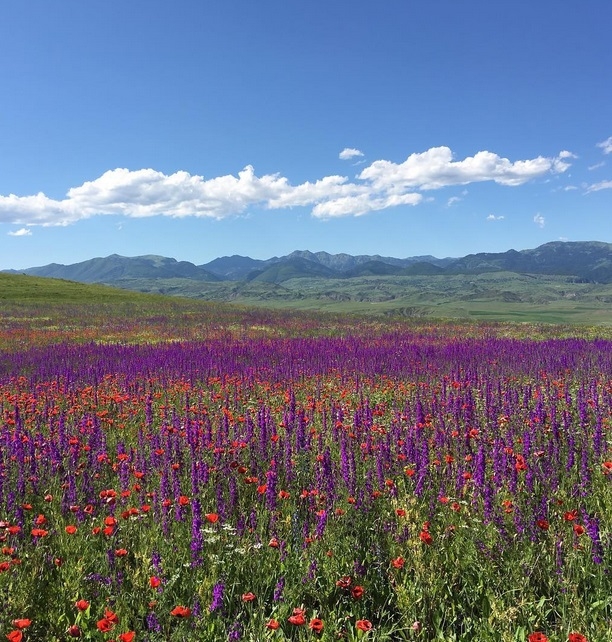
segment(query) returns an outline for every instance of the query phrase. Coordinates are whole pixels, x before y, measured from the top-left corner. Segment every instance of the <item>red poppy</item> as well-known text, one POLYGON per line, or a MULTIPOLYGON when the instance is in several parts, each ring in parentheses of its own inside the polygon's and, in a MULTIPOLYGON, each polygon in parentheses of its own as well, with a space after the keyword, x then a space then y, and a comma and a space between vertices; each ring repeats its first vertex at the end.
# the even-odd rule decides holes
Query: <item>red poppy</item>
POLYGON ((30 534, 34 537, 40 538, 44 537, 48 535, 48 531, 43 529, 37 528, 33 528, 30 534))
POLYGON ((104 615, 105 619, 109 620, 111 623, 116 624, 120 621, 116 613, 108 609, 105 609, 104 615))
POLYGON ((549 642, 547 636, 540 632, 533 632, 535 633, 531 633, 528 637, 528 642, 549 642))
POLYGON ((129 631, 119 635, 118 638, 119 642, 132 642, 135 638, 135 632, 131 631, 129 631))
POLYGON ((73 638, 77 638, 81 637, 81 630, 79 626, 75 624, 70 626, 69 626, 66 632, 68 636, 73 638))
POLYGON ((394 568, 399 569, 403 568, 405 561, 403 557, 398 557, 391 560, 391 564, 394 568))
POLYGON ((428 531, 424 530, 420 532, 419 536, 420 540, 428 545, 432 543, 433 539, 431 535, 428 531))
POLYGON ((573 530, 576 536, 580 536, 584 534, 585 532, 585 527, 579 524, 575 524, 574 523, 573 530))
POLYGON ((361 599, 361 597, 363 597, 365 591, 363 587, 364 586, 355 585, 351 590, 351 594, 354 599, 361 599))
POLYGON ((579 633, 573 632, 568 635, 568 642, 588 642, 587 638, 583 635, 579 633))
POLYGON ((30 626, 32 622, 30 619, 26 618, 19 618, 21 619, 17 619, 13 620, 12 624, 18 629, 22 629, 26 628, 30 626))
POLYGON ((300 614, 296 615, 293 615, 288 618, 288 621, 292 624, 298 626, 305 624, 306 621, 304 615, 300 614))
POLYGON ((75 604, 76 608, 80 611, 85 611, 89 608, 90 604, 89 602, 83 599, 79 599, 75 604))
POLYGON ((361 619, 356 621, 356 628, 361 631, 366 632, 372 630, 373 626, 371 622, 369 620, 365 619, 361 619))
POLYGON ((274 537, 270 539, 268 546, 274 548, 278 548, 279 546, 279 542, 277 538, 275 537, 274 537))
POLYGON ((266 628, 270 630, 276 630, 280 627, 280 623, 276 620, 275 619, 271 619, 266 622, 266 628))
POLYGON ((337 580, 336 582, 336 586, 343 589, 347 589, 350 587, 352 579, 348 576, 344 576, 337 580))
POLYGON ((209 513, 205 515, 205 517, 209 523, 217 523, 219 519, 219 515, 216 513, 209 513))
POLYGON ((406 515, 406 510, 404 509, 399 508, 395 510, 397 516, 400 517, 405 517, 406 515))
POLYGON ((568 511, 564 513, 564 520, 567 521, 573 521, 577 519, 578 514, 577 510, 572 510, 574 511, 568 511))
POLYGON ((115 624, 106 618, 102 618, 101 620, 97 621, 96 625, 99 631, 104 633, 107 632, 111 631, 115 624))
POLYGON ((182 495, 179 498, 179 505, 184 506, 188 505, 190 503, 190 499, 186 496, 182 495))
POLYGON ((255 600, 256 599, 256 595, 251 592, 247 592, 247 593, 242 594, 242 601, 245 602, 251 602, 255 600))
POLYGON ((13 630, 6 635, 6 637, 9 641, 10 642, 21 642, 23 638, 23 633, 19 630, 13 630))
POLYGON ((149 581, 151 588, 158 588, 161 584, 161 580, 160 578, 156 576, 152 576, 149 581))
POLYGON ((538 527, 542 530, 548 530, 549 528, 549 522, 545 519, 538 519, 536 523, 538 527))
POLYGON ((185 618, 190 616, 191 614, 191 609, 187 607, 181 605, 177 605, 175 608, 170 611, 170 614, 176 617, 178 617, 185 618))
POLYGON ((65 532, 70 535, 72 535, 76 533, 77 531, 77 527, 74 525, 69 525, 65 527, 65 532))
POLYGON ((120 549, 115 549, 115 554, 117 557, 121 557, 126 556, 128 552, 127 550, 123 548, 118 548, 120 549))
POLYGON ((317 618, 312 618, 309 624, 309 628, 315 632, 317 634, 322 632, 324 628, 324 623, 321 619, 317 618))

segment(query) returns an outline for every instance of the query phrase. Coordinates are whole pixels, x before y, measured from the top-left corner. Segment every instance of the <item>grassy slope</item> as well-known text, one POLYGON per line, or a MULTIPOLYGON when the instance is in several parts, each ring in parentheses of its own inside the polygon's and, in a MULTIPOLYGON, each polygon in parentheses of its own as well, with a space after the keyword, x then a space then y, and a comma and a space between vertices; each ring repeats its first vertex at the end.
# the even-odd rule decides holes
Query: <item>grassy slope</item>
POLYGON ((78 302, 94 302, 102 300, 112 302, 123 302, 135 299, 134 294, 120 289, 103 286, 85 284, 57 279, 20 275, 7 274, 0 272, 0 305, 34 302, 56 303, 73 301, 78 302))
POLYGON ((153 282, 141 280, 124 281, 121 286, 139 290, 218 301, 234 302, 277 309, 284 309, 366 314, 370 315, 493 320, 501 321, 510 320, 533 322, 560 323, 612 324, 612 285, 576 283, 564 276, 534 276, 505 272, 472 275, 418 276, 377 276, 342 279, 301 278, 288 280, 281 284, 224 282, 215 284, 201 283, 180 279, 153 282))
POLYGON ((156 308, 161 312, 203 313, 230 314, 220 301, 279 310, 325 311, 338 314, 353 313, 377 316, 399 316, 415 318, 448 318, 481 320, 612 325, 612 285, 573 283, 564 277, 536 277, 506 272, 464 276, 380 276, 338 280, 311 278, 292 279, 280 285, 259 283, 199 283, 184 278, 152 283, 139 280, 122 283, 128 290, 31 276, 0 274, 0 315, 10 315, 10 309, 20 317, 19 308, 43 304, 49 309, 69 304, 90 305, 101 309, 110 307, 128 312, 156 308), (148 290, 157 294, 143 294, 133 290, 148 290))

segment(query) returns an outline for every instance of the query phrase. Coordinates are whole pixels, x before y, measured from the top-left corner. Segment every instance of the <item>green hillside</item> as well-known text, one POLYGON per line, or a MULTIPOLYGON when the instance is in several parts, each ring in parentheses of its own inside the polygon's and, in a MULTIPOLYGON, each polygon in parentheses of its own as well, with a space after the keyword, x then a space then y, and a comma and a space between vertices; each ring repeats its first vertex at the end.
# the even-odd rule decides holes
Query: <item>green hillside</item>
POLYGON ((121 316, 138 314, 146 318, 160 313, 177 315, 194 314, 213 319, 216 324, 231 324, 248 309, 265 309, 287 312, 298 311, 313 313, 356 314, 376 318, 450 319, 612 325, 612 284, 583 283, 564 276, 529 275, 498 271, 471 275, 427 274, 403 276, 385 275, 337 279, 323 277, 295 278, 278 283, 256 281, 246 282, 204 282, 191 279, 126 279, 119 282, 124 289, 94 284, 86 284, 49 278, 0 273, 0 316, 25 316, 35 308, 44 307, 48 316, 53 317, 53 310, 78 305, 90 309, 94 315, 121 316))
POLYGON ((36 302, 52 304, 60 304, 68 302, 90 303, 101 302, 123 302, 137 300, 145 295, 112 287, 94 284, 89 284, 58 279, 0 272, 0 307, 8 303, 19 303, 36 302))

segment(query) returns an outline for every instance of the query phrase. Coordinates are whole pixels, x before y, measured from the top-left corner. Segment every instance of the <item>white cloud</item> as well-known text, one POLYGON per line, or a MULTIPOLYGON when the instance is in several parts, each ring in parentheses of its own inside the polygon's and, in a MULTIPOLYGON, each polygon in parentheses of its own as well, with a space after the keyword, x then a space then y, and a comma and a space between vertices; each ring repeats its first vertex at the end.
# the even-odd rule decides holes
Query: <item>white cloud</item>
POLYGON ((17 237, 26 236, 30 236, 32 235, 32 231, 28 228, 21 228, 21 229, 14 231, 12 231, 8 232, 8 235, 17 237))
POLYGON ((402 195, 390 195, 380 198, 372 198, 370 194, 362 194, 358 196, 347 196, 317 204, 313 209, 313 216, 320 218, 327 218, 347 216, 351 215, 358 216, 365 214, 371 211, 381 210, 401 205, 416 205, 421 202, 423 198, 421 194, 415 193, 409 193, 402 195))
POLYGON ((467 194, 468 194, 468 189, 463 189, 460 196, 453 196, 448 199, 447 203, 447 207, 450 207, 456 203, 462 201, 467 194))
POLYGON ((538 213, 534 215, 533 220, 541 229, 545 226, 545 218, 540 214, 538 213))
POLYGON ((505 217, 502 215, 497 216, 493 214, 489 214, 486 219, 488 221, 496 221, 503 220, 505 217))
POLYGON ((609 137, 609 138, 604 141, 597 143, 597 147, 600 147, 603 151, 604 154, 608 154, 612 153, 612 136, 609 137))
POLYGON ((549 173, 561 173, 569 167, 569 163, 560 159, 568 156, 552 158, 539 157, 529 160, 512 162, 488 151, 482 151, 461 161, 454 161, 452 151, 447 147, 436 147, 423 152, 411 154, 404 163, 398 164, 384 160, 374 162, 359 174, 360 179, 370 181, 376 189, 393 190, 403 190, 413 188, 425 190, 436 189, 452 185, 463 185, 475 182, 491 181, 508 186, 517 186, 549 173))
POLYGON ((602 161, 598 163, 590 166, 588 166, 588 170, 591 171, 598 169, 606 165, 605 161, 602 161))
POLYGON ((359 157, 363 157, 364 155, 360 150, 353 148, 344 148, 339 154, 339 158, 342 160, 350 160, 359 157))
POLYGON ((22 225, 67 225, 93 216, 107 214, 138 218, 152 216, 222 218, 243 214, 253 207, 280 209, 295 207, 311 207, 314 217, 358 216, 369 212, 404 205, 416 205, 425 199, 419 192, 475 182, 492 181, 505 186, 517 186, 547 174, 563 172, 569 167, 570 152, 562 152, 555 158, 540 157, 512 162, 488 151, 479 152, 474 156, 456 162, 449 147, 439 147, 411 155, 402 164, 379 159, 363 169, 353 181, 344 176, 333 175, 295 185, 281 174, 256 175, 252 166, 247 166, 236 175, 226 175, 208 179, 182 170, 170 175, 151 169, 132 170, 121 168, 110 170, 96 179, 69 189, 63 200, 52 199, 41 193, 30 196, 0 195, 0 222, 22 225))
POLYGON ((598 183, 593 184, 587 187, 587 192, 593 192, 602 190, 607 189, 612 189, 612 180, 608 180, 606 181, 602 181, 598 183))

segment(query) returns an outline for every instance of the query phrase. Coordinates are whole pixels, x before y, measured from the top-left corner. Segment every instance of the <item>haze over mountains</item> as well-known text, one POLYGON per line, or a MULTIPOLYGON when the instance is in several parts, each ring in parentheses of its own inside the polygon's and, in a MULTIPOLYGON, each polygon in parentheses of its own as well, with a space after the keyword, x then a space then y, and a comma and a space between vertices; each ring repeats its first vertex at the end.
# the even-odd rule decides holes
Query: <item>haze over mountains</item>
POLYGON ((612 284, 612 244, 601 242, 551 242, 533 249, 495 253, 470 254, 460 258, 438 258, 431 256, 417 256, 404 259, 371 255, 330 254, 326 252, 295 251, 286 256, 260 260, 242 256, 224 256, 202 265, 155 255, 132 257, 113 255, 67 265, 53 264, 16 271, 6 271, 92 283, 102 283, 129 288, 129 281, 186 279, 201 282, 220 282, 224 281, 279 284, 294 279, 352 279, 372 276, 385 277, 401 276, 470 275, 494 272, 511 272, 523 274, 564 276, 579 282, 612 284))

